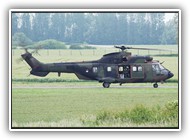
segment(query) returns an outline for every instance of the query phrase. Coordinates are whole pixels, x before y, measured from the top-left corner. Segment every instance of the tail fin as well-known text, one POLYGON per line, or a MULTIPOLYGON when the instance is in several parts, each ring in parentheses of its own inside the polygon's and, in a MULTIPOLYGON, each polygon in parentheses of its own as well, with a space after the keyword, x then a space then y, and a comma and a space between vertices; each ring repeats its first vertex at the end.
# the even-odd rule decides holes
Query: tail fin
POLYGON ((33 57, 31 53, 26 52, 26 53, 21 55, 22 57, 28 64, 32 69, 34 69, 40 66, 41 64, 37 59, 33 57))
POLYGON ((27 52, 26 53, 21 55, 22 57, 28 64, 32 69, 30 72, 30 74, 37 76, 43 77, 47 75, 49 72, 42 70, 44 69, 43 66, 45 64, 43 64, 37 60, 37 59, 33 57, 31 53, 27 52))

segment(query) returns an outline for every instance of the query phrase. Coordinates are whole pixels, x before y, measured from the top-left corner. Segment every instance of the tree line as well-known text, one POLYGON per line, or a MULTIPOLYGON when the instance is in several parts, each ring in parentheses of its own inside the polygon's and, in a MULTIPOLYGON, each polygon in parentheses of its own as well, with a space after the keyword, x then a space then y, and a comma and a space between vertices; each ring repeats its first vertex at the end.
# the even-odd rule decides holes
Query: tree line
POLYGON ((178 14, 176 13, 172 19, 166 22, 164 21, 165 13, 12 13, 12 35, 19 32, 22 32, 35 43, 42 40, 53 39, 64 42, 69 43, 77 43, 100 44, 111 44, 109 45, 118 44, 142 45, 145 44, 149 45, 158 44, 177 44, 178 36, 178 14))

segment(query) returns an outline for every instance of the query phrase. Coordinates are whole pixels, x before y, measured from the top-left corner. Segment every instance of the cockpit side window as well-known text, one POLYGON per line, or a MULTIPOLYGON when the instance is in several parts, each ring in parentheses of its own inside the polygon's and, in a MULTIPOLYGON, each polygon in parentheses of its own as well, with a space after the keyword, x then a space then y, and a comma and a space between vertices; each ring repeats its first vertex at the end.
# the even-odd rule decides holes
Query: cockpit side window
POLYGON ((156 73, 156 74, 160 74, 160 68, 158 64, 153 64, 152 67, 153 71, 157 72, 156 73))
POLYGON ((159 66, 162 71, 163 70, 165 69, 160 63, 159 66))

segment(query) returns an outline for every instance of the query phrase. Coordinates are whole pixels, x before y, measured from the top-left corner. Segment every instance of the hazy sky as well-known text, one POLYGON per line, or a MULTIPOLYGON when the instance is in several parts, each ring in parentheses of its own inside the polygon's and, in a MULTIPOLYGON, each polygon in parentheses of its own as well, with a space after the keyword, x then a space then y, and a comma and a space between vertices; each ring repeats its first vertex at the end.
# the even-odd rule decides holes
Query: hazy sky
POLYGON ((165 22, 166 22, 173 18, 174 14, 175 13, 165 13, 165 22))

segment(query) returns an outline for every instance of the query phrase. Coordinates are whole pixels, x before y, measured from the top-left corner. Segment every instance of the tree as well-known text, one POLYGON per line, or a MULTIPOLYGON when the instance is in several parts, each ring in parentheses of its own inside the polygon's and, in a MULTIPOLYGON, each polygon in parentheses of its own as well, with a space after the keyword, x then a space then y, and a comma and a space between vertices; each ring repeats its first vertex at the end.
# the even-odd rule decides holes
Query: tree
POLYGON ((49 38, 56 39, 61 41, 65 41, 65 26, 66 28, 65 23, 65 13, 53 13, 55 14, 51 14, 49 24, 49 38))
POLYGON ((175 36, 174 39, 176 40, 176 44, 178 44, 179 36, 178 37, 179 33, 179 21, 178 16, 179 18, 178 13, 175 13, 174 18, 173 16, 174 28, 175 32, 174 30, 175 34, 174 32, 175 36))
POLYGON ((11 16, 12 16, 11 23, 12 21, 11 26, 12 24, 11 30, 12 28, 12 34, 15 34, 18 30, 18 17, 16 13, 12 13, 11 16))
POLYGON ((92 13, 85 13, 85 27, 84 31, 86 32, 83 33, 84 37, 84 42, 82 43, 86 42, 92 44, 94 44, 94 34, 96 30, 95 26, 96 24, 96 18, 95 17, 96 15, 92 13))
POLYGON ((115 44, 117 43, 117 39, 119 36, 115 35, 118 33, 116 33, 118 29, 117 20, 118 20, 116 14, 117 13, 96 13, 98 14, 94 15, 95 22, 94 23, 94 32, 92 32, 93 39, 92 41, 96 44, 115 44))
POLYGON ((33 21, 32 37, 33 40, 35 41, 44 40, 50 37, 48 36, 52 33, 50 32, 49 31, 49 25, 50 17, 50 13, 35 13, 35 15, 33 21))
POLYGON ((135 27, 137 30, 137 32, 135 36, 135 40, 136 44, 146 44, 148 40, 147 35, 148 37, 146 29, 146 23, 145 16, 146 18, 146 13, 138 13, 136 19, 137 17, 136 22, 136 27, 135 27))
POLYGON ((165 26, 164 31, 162 35, 161 42, 163 44, 178 44, 178 25, 179 27, 178 22, 178 14, 176 13, 173 18, 166 23, 165 22, 165 26))
POLYGON ((129 21, 127 27, 128 25, 128 39, 127 44, 136 44, 136 40, 138 32, 137 29, 137 20, 136 22, 137 18, 137 14, 135 13, 129 13, 128 16, 129 21))
POLYGON ((29 13, 24 13, 21 17, 21 24, 22 24, 19 30, 19 32, 21 32, 25 33, 26 36, 31 37, 32 37, 31 34, 31 24, 30 17, 29 13))
POLYGON ((20 32, 16 33, 15 33, 12 38, 12 45, 19 46, 24 46, 22 47, 32 44, 32 40, 27 37, 24 33, 20 32))
POLYGON ((85 42, 93 44, 162 44, 160 43, 168 44, 166 43, 172 44, 176 42, 175 40, 178 40, 178 14, 176 14, 172 20, 165 24, 164 19, 164 13, 131 13, 133 12, 125 13, 100 13, 95 13, 12 13, 12 34, 18 32, 22 32, 34 41, 37 41, 49 39, 54 39, 70 43, 83 43, 85 42))
POLYGON ((127 17, 129 15, 126 13, 118 13, 116 14, 117 18, 116 22, 117 28, 115 29, 115 33, 114 33, 116 37, 115 45, 116 44, 128 44, 128 37, 129 29, 127 17))
POLYGON ((161 42, 161 36, 164 30, 164 13, 151 13, 151 37, 150 35, 151 43, 154 44, 160 44, 161 42))
POLYGON ((76 13, 72 15, 72 21, 73 25, 72 23, 73 28, 72 33, 72 39, 74 43, 84 42, 85 38, 84 39, 84 35, 86 31, 85 27, 86 29, 86 21, 84 13, 76 13))

